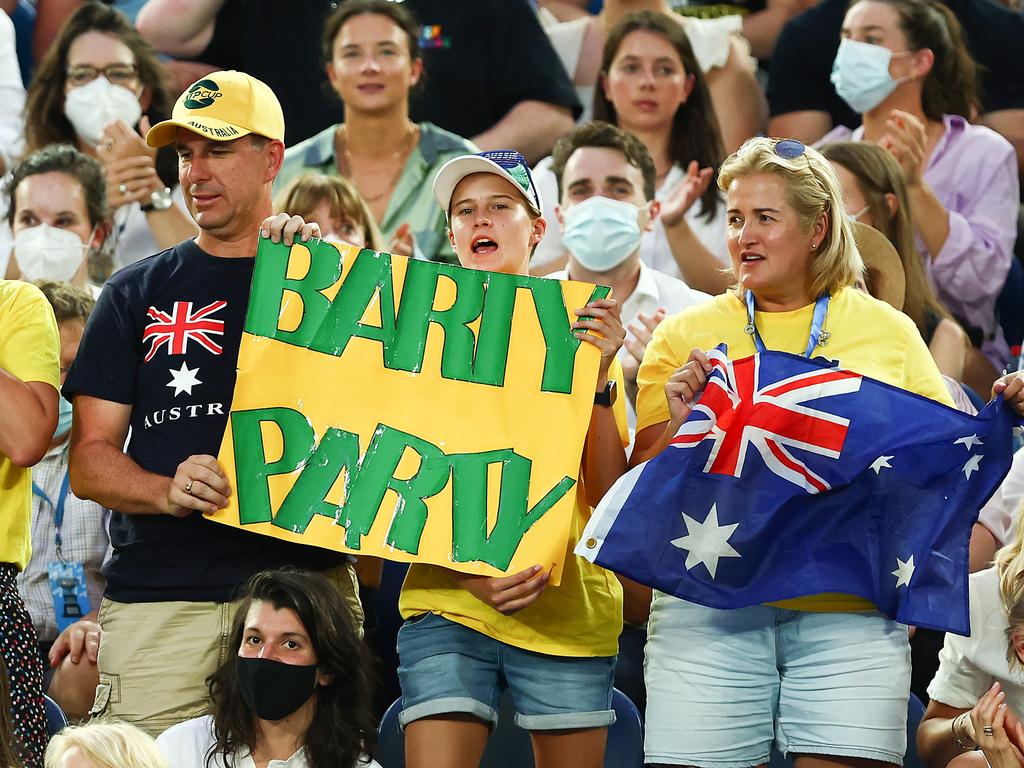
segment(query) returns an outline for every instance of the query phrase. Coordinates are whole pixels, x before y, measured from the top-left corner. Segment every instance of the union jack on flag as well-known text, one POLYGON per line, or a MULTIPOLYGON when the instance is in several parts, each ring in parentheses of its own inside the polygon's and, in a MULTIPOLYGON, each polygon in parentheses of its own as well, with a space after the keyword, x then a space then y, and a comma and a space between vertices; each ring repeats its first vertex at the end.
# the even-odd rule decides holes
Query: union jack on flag
POLYGON ((826 491, 831 487, 789 449, 796 449, 835 459, 839 458, 849 425, 848 419, 806 406, 807 401, 853 393, 860 389, 861 376, 842 369, 810 370, 767 385, 761 385, 760 358, 756 355, 734 363, 716 348, 707 354, 713 366, 704 392, 694 410, 695 415, 684 424, 670 445, 680 448, 691 448, 708 439, 713 444, 703 471, 740 477, 749 448, 755 449, 769 470, 812 493, 826 491))
POLYGON ((143 361, 149 362, 162 346, 166 346, 169 355, 181 355, 186 354, 189 340, 195 342, 217 356, 223 352, 222 346, 215 341, 212 336, 222 336, 224 332, 224 320, 210 319, 212 315, 226 306, 227 302, 223 300, 217 300, 193 312, 193 302, 175 301, 171 313, 163 311, 151 306, 147 311, 147 315, 152 321, 145 326, 142 339, 143 343, 151 341, 151 346, 143 361))
POLYGON ((778 351, 730 362, 724 345, 708 353, 714 367, 691 414, 663 453, 627 472, 607 493, 585 528, 574 552, 590 561, 666 593, 713 608, 730 609, 829 592, 861 596, 899 622, 965 634, 969 631, 967 596, 967 557, 970 532, 980 509, 1009 470, 1012 417, 998 397, 975 418, 918 395, 839 368, 820 358, 810 360, 778 351))

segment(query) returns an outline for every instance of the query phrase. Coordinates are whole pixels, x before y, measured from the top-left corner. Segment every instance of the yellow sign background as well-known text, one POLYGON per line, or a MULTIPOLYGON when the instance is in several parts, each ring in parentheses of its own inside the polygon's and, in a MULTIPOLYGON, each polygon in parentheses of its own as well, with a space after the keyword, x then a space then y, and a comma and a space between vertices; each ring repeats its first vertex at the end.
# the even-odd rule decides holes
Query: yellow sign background
MULTIPOLYGON (((541 391, 541 377, 547 348, 530 290, 519 288, 516 295, 505 380, 503 387, 446 379, 439 374, 445 331, 437 323, 430 323, 423 365, 418 374, 385 368, 380 342, 353 336, 340 358, 247 332, 242 337, 232 412, 282 406, 300 410, 312 426, 318 443, 329 426, 358 434, 361 458, 377 426, 383 423, 431 442, 446 454, 472 453, 511 448, 532 461, 528 510, 566 476, 578 480, 583 443, 589 424, 600 354, 596 347, 582 342, 576 352, 571 394, 541 391)), ((389 489, 370 531, 356 551, 345 546, 344 531, 335 520, 317 514, 301 535, 269 523, 240 524, 236 492, 228 507, 211 516, 215 521, 288 541, 402 561, 434 563, 460 571, 488 575, 516 572, 537 563, 551 569, 552 583, 558 583, 579 481, 525 533, 507 570, 501 571, 483 562, 455 562, 452 557, 452 477, 441 492, 427 500, 428 515, 417 555, 386 545, 385 540, 399 496, 389 489)), ((357 248, 317 242, 291 247, 287 277, 302 280, 312 258, 331 258, 333 254, 322 249, 338 249, 343 260, 342 278, 322 294, 332 301, 360 254, 357 248)), ((595 287, 586 283, 562 281, 567 323, 575 322, 574 309, 585 306, 595 287)), ((302 316, 302 297, 286 289, 282 296, 279 329, 294 330, 302 316)), ((487 529, 490 533, 496 519, 501 478, 501 465, 490 465, 487 486, 487 529)), ((271 509, 276 513, 302 469, 269 478, 271 509)), ((230 417, 219 456, 234 489, 237 485, 233 436, 230 417)), ((282 456, 282 433, 272 422, 261 425, 267 463, 282 456)), ((391 255, 394 302, 398 311, 409 259, 391 255)), ((443 275, 438 280, 433 307, 440 311, 455 301, 455 281, 443 275)), ((396 479, 412 477, 420 463, 419 454, 408 448, 395 474, 396 479)), ((363 323, 380 327, 380 306, 376 295, 361 319, 363 323)), ((345 485, 342 471, 325 500, 340 505, 345 485)), ((479 318, 470 327, 478 331, 479 318)), ((269 246, 261 240, 261 253, 269 246)))

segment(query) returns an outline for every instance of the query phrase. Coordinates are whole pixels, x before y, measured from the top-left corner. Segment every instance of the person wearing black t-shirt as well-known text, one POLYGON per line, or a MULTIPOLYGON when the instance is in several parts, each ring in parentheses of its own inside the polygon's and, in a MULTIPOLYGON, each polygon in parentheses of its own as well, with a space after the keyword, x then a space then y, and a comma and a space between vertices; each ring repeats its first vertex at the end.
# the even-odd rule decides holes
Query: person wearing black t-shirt
MULTIPOLYGON (((413 122, 428 121, 452 133, 469 139, 483 151, 514 147, 534 162, 547 155, 558 137, 570 130, 581 109, 571 82, 527 0, 404 0, 404 5, 421 25, 419 42, 427 76, 410 106, 413 122)), ((136 19, 140 32, 161 52, 223 68, 240 68, 264 79, 281 98, 287 120, 289 147, 338 122, 339 104, 328 83, 320 53, 320 36, 326 17, 342 0, 291 0, 282 16, 280 0, 194 0, 184 5, 176 0, 148 0, 136 19)))
POLYGON ((226 506, 231 489, 216 459, 230 406, 260 224, 271 212, 271 184, 283 160, 284 117, 270 87, 242 72, 215 72, 194 84, 178 100, 171 119, 152 127, 146 139, 152 147, 176 143, 181 187, 200 230, 199 236, 120 270, 108 282, 87 325, 76 360, 66 378, 64 394, 75 406, 70 458, 71 486, 77 495, 113 509, 110 535, 114 553, 105 571, 108 583, 98 617, 104 631, 98 658, 100 681, 92 714, 108 714, 133 723, 155 735, 171 725, 203 713, 206 677, 221 660, 237 588, 256 572, 289 565, 328 573, 350 604, 354 618, 361 621, 351 568, 345 555, 256 535, 212 522, 201 514, 226 506))

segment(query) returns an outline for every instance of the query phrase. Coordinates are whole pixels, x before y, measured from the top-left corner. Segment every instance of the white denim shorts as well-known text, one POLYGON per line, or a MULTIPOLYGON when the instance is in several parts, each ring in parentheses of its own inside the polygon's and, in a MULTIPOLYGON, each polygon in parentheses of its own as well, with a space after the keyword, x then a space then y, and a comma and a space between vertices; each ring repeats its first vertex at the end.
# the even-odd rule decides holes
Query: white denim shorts
POLYGON ((907 628, 876 612, 850 613, 803 612, 763 606, 729 610, 711 609, 656 592, 651 612, 645 658, 647 697, 645 752, 647 763, 720 768, 745 768, 767 763, 773 746, 785 754, 816 754, 866 758, 901 765, 906 748, 907 705, 910 683, 910 656, 907 628))

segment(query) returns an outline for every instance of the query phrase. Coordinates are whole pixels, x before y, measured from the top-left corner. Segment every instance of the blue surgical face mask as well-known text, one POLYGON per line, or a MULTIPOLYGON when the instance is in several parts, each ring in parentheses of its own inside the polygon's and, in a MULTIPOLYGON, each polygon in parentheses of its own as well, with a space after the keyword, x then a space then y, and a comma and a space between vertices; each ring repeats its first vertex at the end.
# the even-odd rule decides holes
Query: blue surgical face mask
POLYGON ((601 196, 595 196, 569 207, 565 213, 563 242, 582 267, 593 272, 606 272, 616 267, 626 260, 639 246, 642 233, 639 224, 639 209, 633 204, 601 196))
POLYGON ((831 80, 837 93, 855 112, 862 114, 873 109, 885 100, 900 83, 911 78, 894 79, 889 72, 889 65, 892 57, 906 55, 911 52, 894 53, 885 47, 856 41, 846 38, 841 41, 832 69, 831 80))
POLYGON ((72 404, 61 395, 59 398, 58 419, 57 425, 54 432, 54 439, 68 433, 71 427, 72 421, 72 404))

